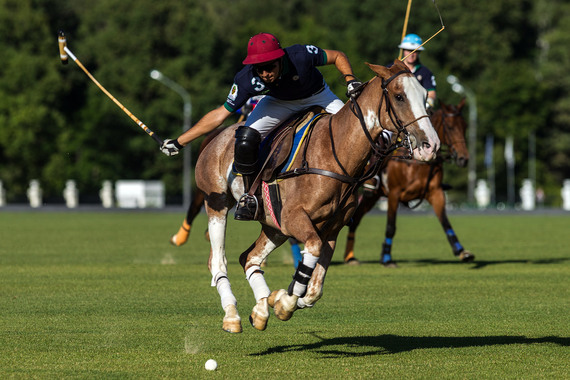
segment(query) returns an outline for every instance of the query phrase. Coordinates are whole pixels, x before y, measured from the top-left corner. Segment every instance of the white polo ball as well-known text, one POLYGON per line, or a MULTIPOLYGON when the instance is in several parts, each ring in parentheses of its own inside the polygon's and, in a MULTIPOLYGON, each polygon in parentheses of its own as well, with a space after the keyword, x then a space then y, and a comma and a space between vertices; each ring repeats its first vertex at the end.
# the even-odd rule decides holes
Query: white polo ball
POLYGON ((216 361, 214 359, 210 359, 206 361, 205 365, 205 369, 211 371, 212 371, 216 370, 218 365, 216 361))

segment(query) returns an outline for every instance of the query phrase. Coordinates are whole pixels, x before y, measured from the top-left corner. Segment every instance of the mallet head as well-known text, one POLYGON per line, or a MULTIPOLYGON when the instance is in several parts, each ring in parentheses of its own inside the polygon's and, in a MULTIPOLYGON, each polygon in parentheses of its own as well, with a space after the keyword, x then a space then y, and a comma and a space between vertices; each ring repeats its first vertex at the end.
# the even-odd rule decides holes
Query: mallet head
POLYGON ((68 64, 68 56, 64 48, 66 47, 66 38, 64 33, 61 29, 58 33, 58 40, 60 56, 63 65, 64 64, 68 64))

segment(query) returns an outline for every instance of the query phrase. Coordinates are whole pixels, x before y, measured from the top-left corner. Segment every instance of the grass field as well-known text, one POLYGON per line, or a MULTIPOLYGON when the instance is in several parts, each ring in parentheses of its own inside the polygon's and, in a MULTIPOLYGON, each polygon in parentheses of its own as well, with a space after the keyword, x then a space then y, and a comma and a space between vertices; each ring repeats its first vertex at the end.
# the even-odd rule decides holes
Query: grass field
MULTIPOLYGON (((238 262, 238 255, 258 236, 258 224, 231 221, 228 233, 229 272, 244 327, 243 334, 230 334, 220 330, 223 314, 216 289, 211 287, 207 263, 209 246, 202 236, 207 222, 202 214, 195 223, 189 244, 179 248, 168 245, 168 237, 177 230, 184 213, 119 212, 0 212, 0 379, 156 379, 160 378, 203 379, 437 379, 508 379, 570 379, 570 215, 451 215, 451 220, 463 245, 477 256, 474 264, 457 263, 434 215, 400 215, 392 254, 400 268, 386 269, 377 264, 385 224, 383 215, 366 216, 357 236, 356 254, 364 265, 350 268, 341 264, 347 230, 343 230, 325 285, 323 298, 311 309, 297 311, 291 320, 283 322, 271 316, 267 330, 259 333, 246 322, 255 301, 238 262), (212 357, 220 364, 216 372, 206 372, 203 364, 212 357)), ((287 288, 294 270, 287 245, 270 255, 264 274, 271 289, 287 288)))

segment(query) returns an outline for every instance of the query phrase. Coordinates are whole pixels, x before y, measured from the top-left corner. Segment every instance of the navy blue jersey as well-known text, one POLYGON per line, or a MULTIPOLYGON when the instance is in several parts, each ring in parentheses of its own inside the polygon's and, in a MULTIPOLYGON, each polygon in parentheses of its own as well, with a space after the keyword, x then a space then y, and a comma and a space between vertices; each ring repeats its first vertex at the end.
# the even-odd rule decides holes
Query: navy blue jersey
POLYGON ((280 77, 274 83, 267 85, 257 74, 253 65, 247 65, 235 75, 234 82, 224 105, 228 111, 234 112, 241 108, 250 97, 258 95, 269 95, 282 100, 293 100, 306 98, 320 91, 324 86, 324 80, 322 75, 316 67, 326 64, 327 58, 324 50, 312 45, 301 45, 297 44, 284 49, 286 54, 283 58, 280 77))
POLYGON ((436 83, 435 78, 432 72, 426 67, 420 64, 415 66, 414 75, 425 89, 428 91, 436 91, 436 83))

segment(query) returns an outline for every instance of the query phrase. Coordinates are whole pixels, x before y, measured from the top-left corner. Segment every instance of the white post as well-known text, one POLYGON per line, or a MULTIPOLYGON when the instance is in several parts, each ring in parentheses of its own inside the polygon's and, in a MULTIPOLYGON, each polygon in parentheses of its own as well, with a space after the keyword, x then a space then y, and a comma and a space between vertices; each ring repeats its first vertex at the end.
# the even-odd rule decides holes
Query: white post
POLYGON ((103 181, 102 187, 99 193, 100 198, 102 202, 103 207, 106 208, 112 208, 114 204, 113 193, 113 186, 111 181, 110 180, 107 180, 103 181))
POLYGON ((490 191, 487 182, 483 179, 479 179, 476 187, 474 193, 477 205, 479 209, 484 209, 488 207, 490 203, 490 191))
POLYGON ((561 192, 562 200, 563 200, 562 204, 562 208, 565 210, 570 211, 570 179, 565 179, 563 183, 563 186, 561 192))
POLYGON ((65 198, 66 206, 69 208, 76 208, 78 205, 78 191, 76 186, 76 182, 73 180, 68 180, 67 179, 65 188, 63 192, 64 200, 65 198))
POLYGON ((30 181, 30 183, 29 187, 27 191, 27 195, 30 203, 31 208, 37 208, 42 206, 42 190, 40 186, 39 180, 35 179, 30 181))
POLYGON ((523 184, 520 190, 520 195, 522 203, 522 209, 528 211, 535 209, 535 192, 533 182, 531 179, 524 179, 523 184))
POLYGON ((0 179, 0 207, 2 207, 6 205, 6 197, 5 190, 4 190, 2 181, 0 179))

